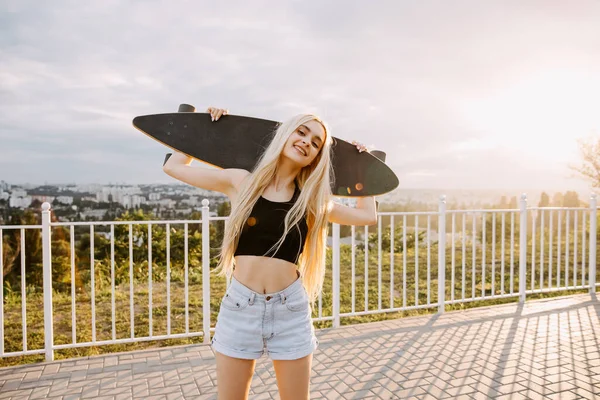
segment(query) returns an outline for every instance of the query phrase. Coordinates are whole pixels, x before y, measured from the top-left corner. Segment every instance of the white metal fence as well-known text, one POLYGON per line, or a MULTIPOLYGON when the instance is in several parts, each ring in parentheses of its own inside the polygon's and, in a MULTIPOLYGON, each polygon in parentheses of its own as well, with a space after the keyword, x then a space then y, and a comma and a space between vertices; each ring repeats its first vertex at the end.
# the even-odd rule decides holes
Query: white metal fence
MULTIPOLYGON (((51 222, 50 204, 42 204, 42 225, 0 225, 0 256, 3 251, 4 236, 11 232, 20 249, 19 274, 19 291, 11 291, 11 301, 6 300, 5 289, 0 292, 0 357, 44 353, 47 360, 53 360, 54 350, 89 346, 202 336, 204 343, 209 343, 220 299, 227 284, 209 272, 215 263, 211 226, 224 223, 227 217, 209 217, 208 200, 203 200, 202 220, 157 221, 51 222), (43 293, 36 298, 29 290, 26 280, 26 232, 37 233, 41 242, 42 264, 28 268, 42 268, 43 293), (4 348, 7 335, 21 336, 22 348, 4 348), (44 344, 35 348, 27 345, 33 335, 44 335, 44 344), (4 326, 18 317, 20 321, 20 333, 16 327, 8 334, 4 326), (63 259, 54 258, 52 250, 61 234, 63 249, 57 248, 63 259), (43 305, 43 320, 38 323, 31 314, 38 315, 43 305), (70 267, 70 271, 56 271, 61 265, 70 267), (97 259, 99 246, 106 252, 97 259), (56 282, 59 274, 66 282, 56 282), (16 303, 20 297, 20 317, 16 303), (70 311, 63 303, 69 299, 70 311), (54 330, 57 323, 64 329, 54 330)), ((377 226, 349 227, 349 244, 341 244, 340 225, 332 224, 332 239, 324 288, 313 311, 314 321, 331 321, 333 327, 339 327, 341 318, 425 308, 435 308, 444 313, 444 305, 517 296, 523 302, 528 294, 562 290, 585 289, 594 292, 600 281, 596 269, 597 229, 597 198, 592 194, 589 208, 528 207, 524 194, 517 209, 446 210, 445 198, 441 197, 438 212, 380 212, 377 226)), ((0 287, 4 288, 5 265, 0 257, 0 287)))

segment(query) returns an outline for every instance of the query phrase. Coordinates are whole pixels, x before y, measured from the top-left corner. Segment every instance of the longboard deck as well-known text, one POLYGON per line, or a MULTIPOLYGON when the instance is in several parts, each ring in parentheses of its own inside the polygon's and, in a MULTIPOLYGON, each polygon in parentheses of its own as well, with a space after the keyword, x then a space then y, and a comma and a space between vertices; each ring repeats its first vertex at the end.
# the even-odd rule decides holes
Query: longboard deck
MULTIPOLYGON (((179 112, 138 116, 133 119, 133 124, 137 129, 174 150, 181 152, 197 160, 219 168, 239 168, 251 171, 270 142, 278 122, 262 119, 232 115, 228 115, 213 123, 209 113, 179 112)), ((359 152, 355 146, 335 136, 332 148, 332 163, 333 167, 332 194, 342 197, 361 197, 385 194, 395 189, 399 183, 397 176, 382 160, 368 152, 359 152)), ((384 159, 386 153, 374 152, 384 159)))

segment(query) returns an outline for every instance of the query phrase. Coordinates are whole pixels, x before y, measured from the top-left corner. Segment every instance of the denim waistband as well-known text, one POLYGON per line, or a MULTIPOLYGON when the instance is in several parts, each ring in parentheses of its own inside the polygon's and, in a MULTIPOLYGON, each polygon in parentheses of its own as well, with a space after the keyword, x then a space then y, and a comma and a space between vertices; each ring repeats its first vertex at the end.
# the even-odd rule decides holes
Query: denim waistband
POLYGON ((230 287, 230 289, 252 300, 252 302, 257 301, 263 301, 267 302, 271 300, 276 301, 282 301, 284 304, 286 299, 299 291, 303 290, 302 280, 299 276, 295 281, 283 290, 273 293, 263 294, 256 292, 244 285, 233 277, 232 276, 230 287))

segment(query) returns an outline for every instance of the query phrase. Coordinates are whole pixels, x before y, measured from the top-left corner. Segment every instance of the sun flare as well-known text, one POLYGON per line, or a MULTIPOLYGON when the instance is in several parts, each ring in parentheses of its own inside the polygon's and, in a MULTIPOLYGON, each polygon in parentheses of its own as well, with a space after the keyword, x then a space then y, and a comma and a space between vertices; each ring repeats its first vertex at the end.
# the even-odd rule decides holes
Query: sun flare
POLYGON ((588 136, 594 132, 598 133, 600 125, 600 79, 581 71, 556 69, 522 78, 489 97, 469 101, 464 108, 465 117, 477 131, 484 132, 482 140, 500 147, 515 149, 536 159, 559 161, 571 161, 577 157, 577 138, 588 136))

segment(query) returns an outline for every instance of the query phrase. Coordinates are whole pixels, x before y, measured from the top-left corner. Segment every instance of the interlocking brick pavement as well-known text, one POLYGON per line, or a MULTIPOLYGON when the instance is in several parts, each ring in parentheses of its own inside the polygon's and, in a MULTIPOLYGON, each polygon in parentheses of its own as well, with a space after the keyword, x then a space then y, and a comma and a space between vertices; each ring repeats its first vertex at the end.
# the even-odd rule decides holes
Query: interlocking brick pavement
MULTIPOLYGON (((595 295, 576 295, 562 298, 528 301, 523 305, 511 304, 343 327, 317 331, 321 345, 315 354, 311 383, 311 398, 316 399, 455 399, 600 399, 600 303, 595 295)), ((216 399, 216 375, 214 355, 207 345, 190 345, 92 357, 0 369, 0 399, 163 399, 216 399)), ((269 360, 264 358, 258 361, 251 388, 250 399, 278 399, 275 373, 269 360)))

